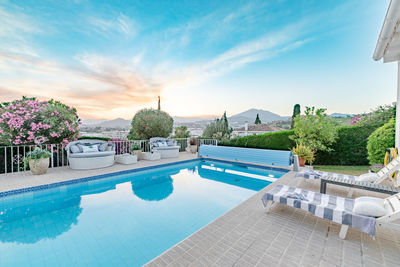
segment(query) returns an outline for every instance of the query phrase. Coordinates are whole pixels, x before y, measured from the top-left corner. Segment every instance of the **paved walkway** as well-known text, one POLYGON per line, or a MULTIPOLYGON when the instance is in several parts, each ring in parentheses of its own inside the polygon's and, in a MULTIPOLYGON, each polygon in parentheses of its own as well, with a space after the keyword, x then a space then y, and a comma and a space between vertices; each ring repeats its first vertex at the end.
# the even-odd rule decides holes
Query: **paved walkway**
MULTIPOLYGON (((263 193, 271 188, 272 184, 243 203, 222 216, 149 263, 147 266, 308 266, 400 266, 400 233, 390 230, 381 228, 377 228, 377 237, 375 241, 369 236, 351 228, 349 229, 346 240, 341 240, 338 235, 340 229, 340 225, 313 216, 304 211, 277 204, 272 209, 271 213, 265 213, 261 200, 263 193)), ((319 191, 319 181, 306 181, 294 178, 294 173, 292 172, 279 179, 276 183, 285 184, 319 191)), ((347 195, 349 189, 332 185, 328 185, 327 193, 343 196, 347 195)), ((353 197, 366 195, 386 197, 382 194, 377 194, 359 190, 354 190, 353 197)))

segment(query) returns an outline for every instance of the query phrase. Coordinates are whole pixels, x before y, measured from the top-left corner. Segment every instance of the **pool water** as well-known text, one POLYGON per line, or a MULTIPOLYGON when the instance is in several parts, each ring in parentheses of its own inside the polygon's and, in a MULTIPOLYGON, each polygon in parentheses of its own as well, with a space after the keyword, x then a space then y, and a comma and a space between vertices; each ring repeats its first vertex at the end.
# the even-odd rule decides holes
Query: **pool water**
POLYGON ((0 266, 86 266, 90 265, 101 266, 141 266, 217 218, 283 175, 285 171, 262 169, 211 161, 197 160, 148 170, 119 175, 42 190, 13 195, 0 198, 0 266))

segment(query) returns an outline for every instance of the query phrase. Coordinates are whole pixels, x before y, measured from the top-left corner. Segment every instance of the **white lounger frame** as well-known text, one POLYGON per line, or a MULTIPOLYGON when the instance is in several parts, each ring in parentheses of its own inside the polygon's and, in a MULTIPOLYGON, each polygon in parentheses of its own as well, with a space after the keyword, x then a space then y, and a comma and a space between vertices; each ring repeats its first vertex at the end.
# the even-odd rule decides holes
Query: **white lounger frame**
MULTIPOLYGON (((400 193, 399 193, 386 198, 385 197, 384 203, 386 203, 390 205, 392 211, 390 214, 380 217, 379 216, 376 220, 376 226, 379 226, 389 228, 398 231, 400 231, 400 224, 395 223, 393 222, 400 219, 400 193)), ((349 226, 347 225, 341 225, 339 236, 341 239, 345 239, 349 226)), ((266 205, 266 212, 268 213, 275 202, 271 200, 269 200, 266 205)), ((372 238, 375 240, 375 237, 372 238)))

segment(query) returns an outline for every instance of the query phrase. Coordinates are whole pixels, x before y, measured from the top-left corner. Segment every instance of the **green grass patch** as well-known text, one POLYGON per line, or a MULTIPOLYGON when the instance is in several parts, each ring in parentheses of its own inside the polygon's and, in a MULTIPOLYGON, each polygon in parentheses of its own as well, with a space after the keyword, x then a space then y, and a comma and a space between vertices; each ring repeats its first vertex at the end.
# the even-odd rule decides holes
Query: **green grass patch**
POLYGON ((370 166, 349 166, 331 165, 314 165, 314 170, 324 171, 329 172, 339 173, 344 174, 353 175, 357 176, 368 172, 370 168, 370 166))

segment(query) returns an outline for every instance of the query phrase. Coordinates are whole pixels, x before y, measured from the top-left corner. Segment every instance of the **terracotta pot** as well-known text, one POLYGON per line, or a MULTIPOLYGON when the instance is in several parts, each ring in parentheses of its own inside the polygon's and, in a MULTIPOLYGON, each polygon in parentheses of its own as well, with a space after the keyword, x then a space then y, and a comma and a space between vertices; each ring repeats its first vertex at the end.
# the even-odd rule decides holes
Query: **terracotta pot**
POLYGON ((134 155, 138 156, 137 157, 137 161, 138 160, 142 159, 142 153, 141 152, 143 151, 139 150, 132 150, 131 154, 134 155))
POLYGON ((196 153, 197 151, 197 145, 190 145, 189 148, 191 153, 196 153))
POLYGON ((304 167, 305 165, 306 160, 303 158, 299 158, 299 163, 300 167, 304 167))
POLYGON ((49 166, 50 159, 48 158, 44 158, 37 160, 35 164, 35 160, 31 159, 29 161, 29 166, 32 173, 32 174, 37 175, 41 175, 46 173, 49 166))

